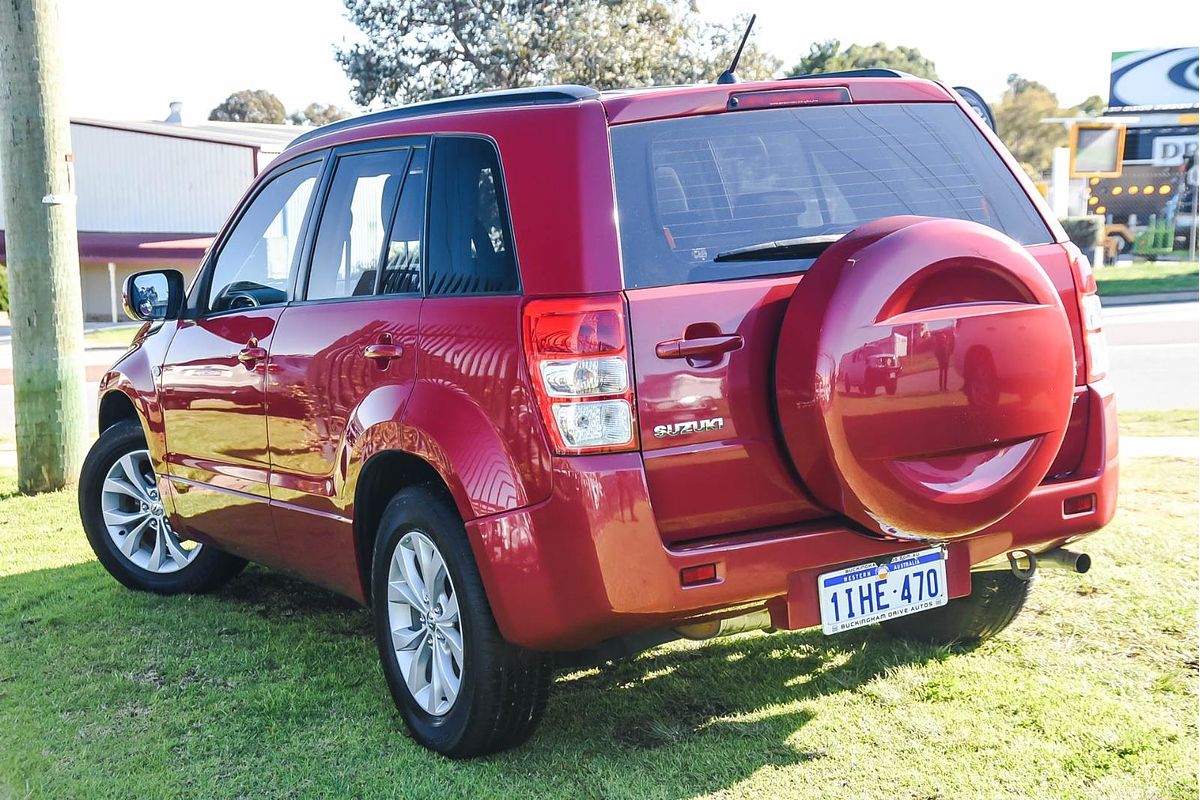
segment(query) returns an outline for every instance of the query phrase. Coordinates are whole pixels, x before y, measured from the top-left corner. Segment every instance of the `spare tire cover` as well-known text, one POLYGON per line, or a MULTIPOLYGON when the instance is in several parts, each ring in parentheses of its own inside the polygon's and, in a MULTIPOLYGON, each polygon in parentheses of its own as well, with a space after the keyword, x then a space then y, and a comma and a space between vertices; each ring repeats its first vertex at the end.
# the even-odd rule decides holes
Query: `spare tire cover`
POLYGON ((861 226, 828 248, 800 280, 783 319, 775 369, 777 411, 784 440, 801 478, 819 501, 878 534, 896 538, 949 539, 973 533, 999 520, 1016 508, 1044 478, 1065 436, 1073 398, 1074 360, 1070 328, 1057 292, 1037 262, 1016 242, 995 230, 971 221, 911 217, 890 217, 861 226))

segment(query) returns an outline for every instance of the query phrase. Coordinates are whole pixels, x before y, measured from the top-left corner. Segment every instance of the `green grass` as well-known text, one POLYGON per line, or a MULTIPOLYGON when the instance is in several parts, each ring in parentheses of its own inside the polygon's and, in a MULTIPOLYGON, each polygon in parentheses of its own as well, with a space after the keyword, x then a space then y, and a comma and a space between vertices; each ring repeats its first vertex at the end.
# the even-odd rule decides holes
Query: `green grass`
POLYGON ((1095 271, 1098 293, 1102 296, 1110 296, 1191 290, 1196 291, 1200 282, 1200 266, 1195 262, 1140 262, 1135 264, 1100 268, 1095 271))
POLYGON ((559 677, 541 730, 524 748, 484 760, 452 763, 420 749, 406 737, 380 677, 366 611, 321 590, 255 567, 213 596, 164 598, 125 590, 103 572, 84 543, 70 491, 28 498, 15 495, 12 474, 0 473, 0 798, 336 797, 793 798, 1195 798, 1197 794, 1197 464, 1195 460, 1138 459, 1123 464, 1121 507, 1114 524, 1083 544, 1096 563, 1087 576, 1046 572, 1023 616, 999 638, 963 652, 898 643, 874 628, 827 638, 816 632, 761 634, 661 648, 628 663, 559 677))
POLYGON ((1161 411, 1120 411, 1118 415, 1121 435, 1144 437, 1177 436, 1200 436, 1200 411, 1192 408, 1161 411))
POLYGON ((140 322, 126 325, 100 328, 87 331, 84 335, 85 347, 127 347, 131 342, 134 336, 141 326, 140 322))

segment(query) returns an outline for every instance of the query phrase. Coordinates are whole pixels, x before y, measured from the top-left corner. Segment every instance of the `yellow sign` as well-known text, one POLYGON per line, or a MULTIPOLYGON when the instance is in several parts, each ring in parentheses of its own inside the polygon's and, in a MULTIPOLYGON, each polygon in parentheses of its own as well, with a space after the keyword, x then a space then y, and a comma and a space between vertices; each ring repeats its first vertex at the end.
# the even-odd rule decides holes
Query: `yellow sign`
POLYGON ((1070 177, 1097 178, 1112 178, 1121 176, 1125 137, 1125 125, 1097 122, 1080 122, 1073 125, 1070 132, 1070 177))

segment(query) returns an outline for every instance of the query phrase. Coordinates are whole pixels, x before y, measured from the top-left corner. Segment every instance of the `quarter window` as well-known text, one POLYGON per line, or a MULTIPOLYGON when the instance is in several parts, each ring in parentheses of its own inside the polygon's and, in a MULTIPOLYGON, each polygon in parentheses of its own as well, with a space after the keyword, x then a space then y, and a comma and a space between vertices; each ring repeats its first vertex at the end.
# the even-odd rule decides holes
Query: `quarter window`
POLYGON ((380 291, 385 294, 419 293, 421 289, 421 239, 424 222, 427 150, 421 147, 413 150, 390 234, 380 291))
POLYGON ((507 208, 496 149, 489 141, 475 138, 444 138, 437 140, 433 155, 429 209, 428 264, 428 293, 432 295, 453 295, 515 292, 519 286, 511 239, 507 208))
POLYGON ((399 197, 409 153, 408 148, 346 155, 338 158, 322 212, 312 256, 306 299, 341 298, 374 294, 387 230, 399 197))
POLYGON ((209 284, 208 309, 214 312, 285 303, 290 278, 297 264, 297 250, 310 200, 321 169, 321 162, 311 162, 288 170, 271 179, 254 198, 222 246, 214 263, 209 284))

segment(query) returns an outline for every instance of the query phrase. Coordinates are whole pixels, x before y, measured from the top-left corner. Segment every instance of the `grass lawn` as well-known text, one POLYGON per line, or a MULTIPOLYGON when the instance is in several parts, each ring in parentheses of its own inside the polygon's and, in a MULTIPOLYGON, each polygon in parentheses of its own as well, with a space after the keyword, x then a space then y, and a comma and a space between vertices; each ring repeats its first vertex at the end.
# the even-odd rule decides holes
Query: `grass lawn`
POLYGON ((85 347, 127 347, 132 340, 134 335, 141 327, 141 323, 132 323, 132 324, 93 329, 85 332, 84 337, 85 347))
POLYGON ((902 644, 873 628, 827 638, 818 631, 744 635, 709 643, 668 645, 628 663, 559 677, 547 717, 527 747, 485 760, 455 763, 429 754, 406 738, 379 672, 365 609, 275 573, 253 567, 224 590, 210 596, 166 598, 125 590, 103 572, 85 545, 70 492, 27 498, 14 495, 12 475, 0 473, 0 798, 249 797, 508 797, 625 798, 742 797, 1191 799, 1197 797, 1197 461, 1137 458, 1123 465, 1121 508, 1114 524, 1082 545, 1095 559, 1089 575, 1046 572, 1023 616, 999 638, 964 652, 902 644))
POLYGON ((1197 436, 1200 432, 1200 411, 1194 408, 1160 411, 1120 411, 1118 415, 1121 435, 1146 437, 1163 436, 1197 436))
POLYGON ((1105 267, 1095 270, 1098 292, 1102 296, 1109 296, 1190 290, 1196 291, 1200 282, 1200 266, 1195 262, 1140 262, 1132 265, 1105 267))

